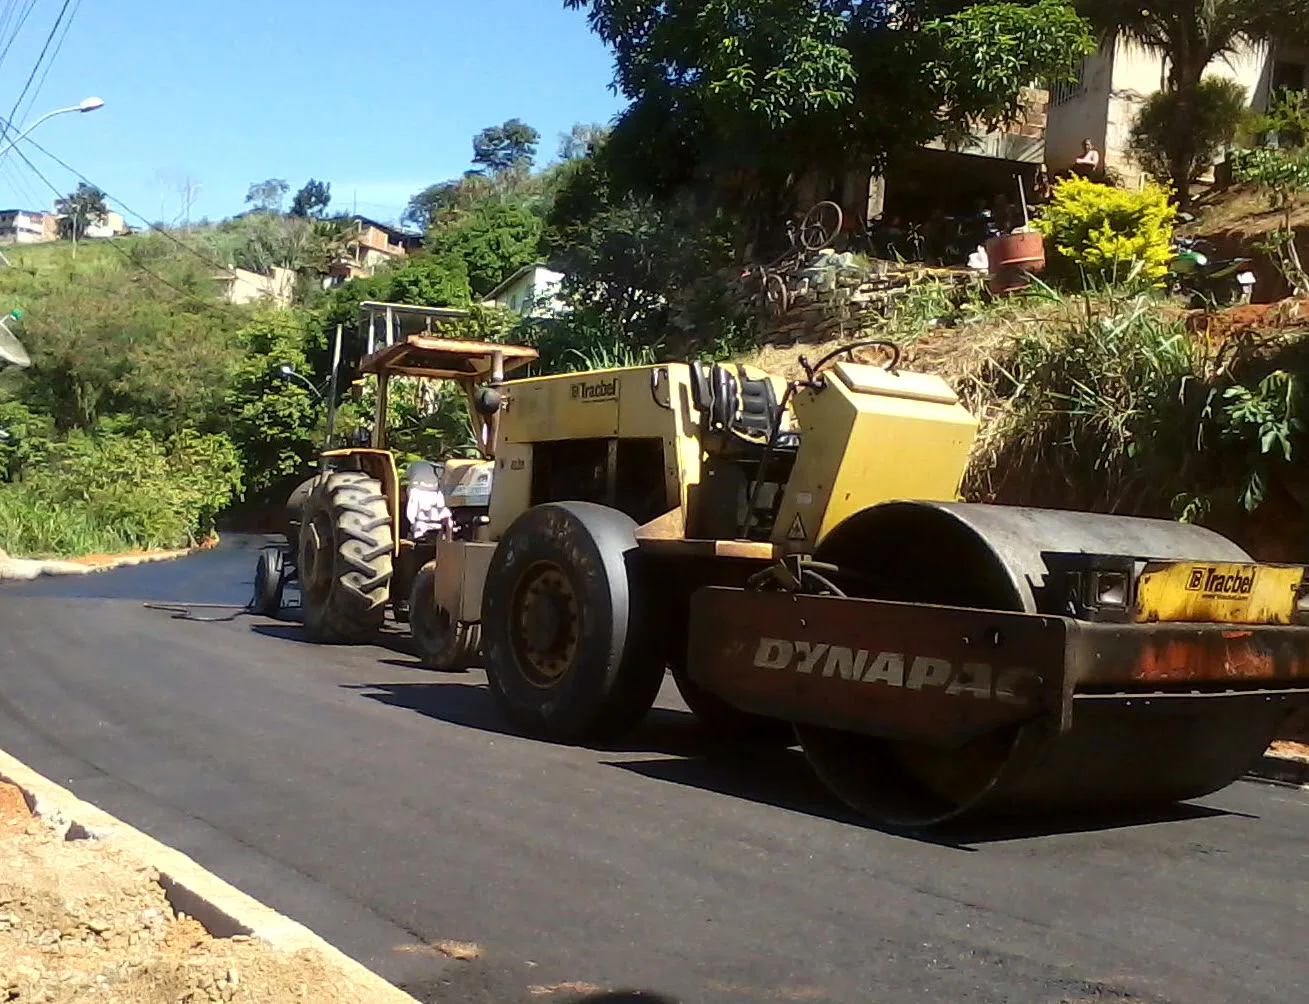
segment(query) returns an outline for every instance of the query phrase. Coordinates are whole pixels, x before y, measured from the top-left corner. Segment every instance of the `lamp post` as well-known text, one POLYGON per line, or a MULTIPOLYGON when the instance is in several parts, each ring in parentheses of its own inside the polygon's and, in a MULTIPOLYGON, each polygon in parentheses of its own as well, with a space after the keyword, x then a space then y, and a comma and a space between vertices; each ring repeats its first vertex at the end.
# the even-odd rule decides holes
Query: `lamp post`
POLYGON ((296 371, 293 365, 289 364, 282 364, 278 369, 278 374, 284 379, 297 381, 313 393, 321 403, 325 400, 323 392, 307 379, 296 371))
POLYGON ((58 115, 75 112, 82 113, 92 112, 104 106, 105 102, 97 97, 88 97, 77 105, 54 110, 41 116, 24 129, 11 141, 0 150, 0 158, 8 153, 41 124, 47 120, 58 115))

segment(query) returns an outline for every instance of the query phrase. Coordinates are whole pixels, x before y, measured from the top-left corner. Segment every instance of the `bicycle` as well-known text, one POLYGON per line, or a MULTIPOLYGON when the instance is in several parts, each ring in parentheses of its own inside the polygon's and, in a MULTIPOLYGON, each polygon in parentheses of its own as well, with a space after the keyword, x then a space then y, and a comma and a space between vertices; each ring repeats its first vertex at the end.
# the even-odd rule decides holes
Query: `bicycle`
POLYGON ((794 269, 802 263, 806 254, 816 252, 831 245, 840 234, 844 225, 844 214, 837 202, 823 201, 810 208, 797 227, 794 219, 788 220, 786 227, 789 248, 769 264, 754 266, 747 274, 753 273, 757 278, 760 301, 766 313, 774 319, 786 313, 790 305, 790 295, 785 273, 794 269))

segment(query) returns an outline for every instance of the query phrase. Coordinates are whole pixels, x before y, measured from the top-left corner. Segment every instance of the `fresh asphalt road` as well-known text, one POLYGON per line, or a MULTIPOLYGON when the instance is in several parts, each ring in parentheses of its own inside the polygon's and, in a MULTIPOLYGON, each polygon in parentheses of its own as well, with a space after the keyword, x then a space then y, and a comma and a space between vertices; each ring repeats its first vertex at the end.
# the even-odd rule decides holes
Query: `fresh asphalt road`
POLYGON ((571 748, 520 738, 502 727, 479 674, 444 676, 418 670, 398 634, 381 648, 329 649, 304 644, 298 625, 246 616, 218 624, 175 619, 145 602, 243 603, 249 594, 257 540, 239 538, 221 550, 176 563, 0 587, 0 746, 44 774, 194 858, 232 883, 292 916, 425 1001, 563 1002, 593 987, 633 987, 685 1002, 1011 1002, 1168 1001, 1184 1004, 1309 1000, 1309 956, 1302 947, 1309 916, 1309 793, 1242 782, 1209 799, 1146 820, 1050 821, 1021 828, 958 831, 929 842, 881 832, 848 819, 812 780, 798 754, 714 750, 671 692, 641 732, 614 749, 571 748), (481 957, 456 962, 430 946, 449 941, 475 943, 481 957))

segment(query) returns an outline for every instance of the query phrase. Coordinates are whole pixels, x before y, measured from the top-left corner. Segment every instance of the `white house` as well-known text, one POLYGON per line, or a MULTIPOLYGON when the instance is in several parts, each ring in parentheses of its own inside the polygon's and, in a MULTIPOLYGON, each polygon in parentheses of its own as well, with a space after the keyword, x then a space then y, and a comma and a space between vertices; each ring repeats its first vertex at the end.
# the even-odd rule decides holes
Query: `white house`
POLYGON ((0 244, 21 244, 50 242, 57 239, 56 219, 51 215, 40 211, 6 210, 0 212, 0 244))
MULTIPOLYGON (((1135 186, 1143 174, 1127 152, 1130 133, 1144 100, 1164 87, 1168 70, 1161 54, 1121 39, 1086 58, 1074 83, 1052 89, 1045 138, 1047 164, 1055 171, 1068 167, 1081 153, 1082 140, 1089 139, 1102 151, 1104 166, 1119 173, 1127 185, 1135 186)), ((1264 110, 1271 95, 1284 88, 1304 89, 1308 80, 1309 53, 1280 46, 1242 45, 1230 54, 1218 58, 1206 69, 1206 76, 1232 79, 1244 87, 1251 107, 1264 110)))
POLYGON ((556 316, 564 312, 565 306, 559 298, 559 292, 564 275, 549 269, 543 263, 534 263, 521 268, 490 292, 482 301, 482 306, 494 306, 509 310, 526 317, 545 317, 556 316))

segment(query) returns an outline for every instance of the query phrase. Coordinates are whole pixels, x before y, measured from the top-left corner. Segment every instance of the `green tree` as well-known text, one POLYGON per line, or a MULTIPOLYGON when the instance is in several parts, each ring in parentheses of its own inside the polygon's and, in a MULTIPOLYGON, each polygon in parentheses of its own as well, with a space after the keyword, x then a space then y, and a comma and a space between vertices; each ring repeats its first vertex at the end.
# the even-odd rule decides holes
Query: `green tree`
POLYGON ((609 133, 609 127, 597 124, 579 124, 574 125, 569 133, 560 135, 557 157, 562 161, 580 160, 594 153, 607 137, 609 133))
POLYGON ((537 130, 517 119, 511 119, 503 124, 486 128, 473 139, 474 154, 473 163, 494 174, 515 170, 525 172, 531 169, 541 135, 537 130))
POLYGON ((65 197, 61 202, 58 223, 59 232, 62 237, 78 239, 82 238, 90 226, 103 224, 108 219, 108 209, 103 192, 93 185, 83 182, 78 185, 76 190, 65 197))
POLYGON ((302 189, 293 197, 290 215, 296 217, 321 216, 331 203, 331 185, 311 178, 302 189))
POLYGON ((1137 0, 1076 0, 1076 8, 1093 24, 1105 41, 1121 37, 1163 56, 1167 69, 1166 90, 1172 93, 1176 128, 1170 131, 1167 147, 1168 174, 1182 207, 1190 205, 1190 184, 1200 144, 1199 128, 1203 112, 1201 87, 1205 71, 1217 58, 1233 53, 1241 44, 1303 40, 1309 33, 1309 0, 1160 0, 1146 5, 1137 0))
POLYGON ((1129 145, 1132 154, 1144 169, 1158 179, 1172 178, 1172 155, 1179 142, 1178 130, 1186 129, 1191 132, 1191 162, 1187 177, 1188 186, 1217 162, 1224 149, 1232 144, 1249 116, 1246 90, 1238 82, 1221 78, 1208 78, 1202 81, 1195 94, 1194 115, 1185 123, 1179 112, 1180 96, 1176 91, 1161 91, 1150 96, 1143 105, 1130 134, 1129 145))
POLYGON ((1022 107, 1022 92, 1034 80, 1069 80, 1079 59, 1094 47, 1086 25, 1064 1, 962 3, 955 0, 846 0, 713 0, 700 4, 669 4, 654 0, 564 0, 568 7, 586 10, 591 27, 615 52, 617 88, 631 101, 607 144, 614 181, 657 195, 699 184, 719 200, 744 206, 757 199, 774 200, 798 173, 881 164, 891 152, 946 135, 983 129, 1016 118, 1022 107))
POLYGON ((237 334, 245 353, 226 401, 232 415, 231 438, 241 453, 247 487, 254 494, 260 493, 283 478, 305 468, 321 446, 316 433, 323 416, 321 402, 299 382, 281 378, 277 369, 287 363, 303 374, 307 369, 307 350, 314 319, 303 311, 263 311, 237 334))
POLYGON ((284 199, 289 190, 289 185, 284 179, 268 179, 251 185, 245 199, 246 204, 253 206, 256 211, 271 212, 281 212, 284 199))
POLYGON ((472 295, 483 297, 515 270, 539 259, 543 221, 525 206, 491 202, 448 224, 432 230, 427 237, 427 246, 432 253, 440 257, 452 256, 464 262, 472 295))

